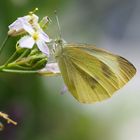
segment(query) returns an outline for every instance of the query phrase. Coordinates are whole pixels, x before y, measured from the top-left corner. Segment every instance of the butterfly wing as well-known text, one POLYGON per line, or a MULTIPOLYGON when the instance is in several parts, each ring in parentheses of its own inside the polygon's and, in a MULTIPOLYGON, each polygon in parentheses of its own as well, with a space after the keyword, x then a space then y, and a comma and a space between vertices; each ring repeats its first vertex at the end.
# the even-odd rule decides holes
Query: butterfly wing
POLYGON ((59 55, 58 60, 59 67, 65 83, 67 85, 68 89, 72 94, 79 102, 86 103, 90 103, 94 102, 101 101, 110 97, 111 97, 114 92, 119 89, 123 86, 133 77, 136 72, 136 70, 132 64, 125 59, 119 56, 115 55, 112 54, 103 50, 95 48, 95 47, 89 45, 71 44, 67 44, 63 49, 61 54, 59 55))

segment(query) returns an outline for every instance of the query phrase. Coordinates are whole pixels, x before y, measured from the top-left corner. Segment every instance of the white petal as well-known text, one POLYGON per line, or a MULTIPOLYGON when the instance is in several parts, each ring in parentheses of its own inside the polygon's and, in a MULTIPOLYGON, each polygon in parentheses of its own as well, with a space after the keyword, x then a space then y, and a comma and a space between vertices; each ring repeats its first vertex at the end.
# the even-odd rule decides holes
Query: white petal
POLYGON ((39 17, 37 15, 33 14, 31 15, 27 15, 23 17, 19 17, 16 21, 9 25, 9 29, 8 34, 12 36, 16 36, 21 34, 27 32, 31 35, 33 35, 33 34, 35 31, 35 29, 38 30, 40 29, 40 27, 38 23, 39 19, 39 17))
POLYGON ((25 29, 24 31, 23 26, 20 20, 18 19, 7 27, 9 27, 8 35, 15 36, 20 35, 24 33, 25 33, 25 29))
MULTIPOLYGON (((28 23, 32 26, 33 29, 38 30, 40 29, 40 26, 38 22, 39 21, 39 17, 37 15, 33 14, 31 15, 24 16, 24 17, 28 23)), ((30 33, 31 35, 31 32, 30 33)))
POLYGON ((27 36, 22 37, 19 41, 19 46, 22 48, 27 48, 31 49, 33 46, 35 42, 33 38, 32 37, 27 35, 27 36))
POLYGON ((37 15, 34 14, 25 16, 23 17, 26 18, 29 23, 31 21, 33 23, 38 23, 39 19, 39 17, 37 15))
POLYGON ((40 71, 44 72, 49 72, 56 73, 60 73, 60 70, 57 63, 48 63, 50 64, 46 64, 45 68, 40 71))
POLYGON ((46 42, 50 42, 49 36, 42 30, 39 30, 39 37, 40 39, 45 41, 46 42))
POLYGON ((16 35, 17 33, 17 35, 21 33, 26 31, 27 32, 30 34, 33 34, 34 32, 34 30, 32 26, 28 21, 27 18, 23 17, 18 18, 15 22, 14 22, 10 25, 9 26, 9 31, 8 31, 11 36, 13 32, 13 36, 15 34, 16 35))
POLYGON ((48 56, 49 56, 49 49, 46 43, 42 40, 38 40, 37 42, 36 40, 37 47, 38 45, 39 50, 48 56))
POLYGON ((31 24, 24 18, 19 18, 19 19, 21 22, 24 30, 27 31, 31 36, 34 32, 34 30, 31 24))
POLYGON ((34 22, 38 23, 39 19, 39 17, 37 15, 33 14, 32 13, 32 18, 34 22))
POLYGON ((17 31, 22 29, 23 27, 21 22, 19 22, 21 21, 17 19, 17 20, 8 26, 10 30, 16 30, 17 31))

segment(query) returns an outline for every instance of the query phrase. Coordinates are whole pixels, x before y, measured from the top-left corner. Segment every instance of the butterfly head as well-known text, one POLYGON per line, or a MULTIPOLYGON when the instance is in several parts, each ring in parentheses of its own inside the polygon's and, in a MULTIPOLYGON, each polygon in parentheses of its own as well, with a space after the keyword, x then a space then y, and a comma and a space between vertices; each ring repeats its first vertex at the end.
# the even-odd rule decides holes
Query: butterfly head
POLYGON ((54 54, 54 55, 56 59, 60 56, 61 56, 61 55, 63 51, 63 49, 65 42, 63 39, 56 39, 54 43, 54 48, 53 46, 54 54))

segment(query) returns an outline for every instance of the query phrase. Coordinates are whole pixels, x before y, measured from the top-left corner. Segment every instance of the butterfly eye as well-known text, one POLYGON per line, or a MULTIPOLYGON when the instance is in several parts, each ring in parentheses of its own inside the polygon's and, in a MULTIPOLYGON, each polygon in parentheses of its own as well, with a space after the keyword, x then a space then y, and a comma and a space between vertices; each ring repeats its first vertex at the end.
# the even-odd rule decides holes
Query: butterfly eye
POLYGON ((63 44, 63 41, 59 39, 55 40, 55 42, 58 46, 59 45, 63 44))
POLYGON ((58 44, 63 44, 63 41, 62 40, 58 40, 58 44))

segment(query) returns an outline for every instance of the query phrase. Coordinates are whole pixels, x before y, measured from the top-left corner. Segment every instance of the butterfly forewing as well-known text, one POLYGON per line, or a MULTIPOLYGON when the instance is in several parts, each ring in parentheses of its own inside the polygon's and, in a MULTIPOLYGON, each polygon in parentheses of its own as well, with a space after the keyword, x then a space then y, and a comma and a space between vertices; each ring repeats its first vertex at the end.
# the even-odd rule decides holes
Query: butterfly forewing
MULTIPOLYGON (((85 51, 89 54, 94 56, 101 61, 107 65, 107 67, 108 67, 114 72, 117 77, 119 81, 119 86, 121 87, 126 83, 133 77, 136 72, 136 70, 134 66, 127 60, 126 59, 121 57, 122 56, 115 55, 101 49, 96 48, 90 45, 78 45, 77 47, 78 47, 85 51)), ((69 46, 74 46, 76 47, 76 45, 70 45, 70 44, 67 46, 71 47, 69 46)))
POLYGON ((136 71, 133 65, 129 62, 123 58, 93 47, 88 45, 72 44, 67 44, 58 58, 58 62, 64 81, 68 88, 68 89, 72 94, 79 102, 86 103, 90 103, 94 102, 101 101, 112 96, 113 93, 124 85, 132 78, 136 71))

